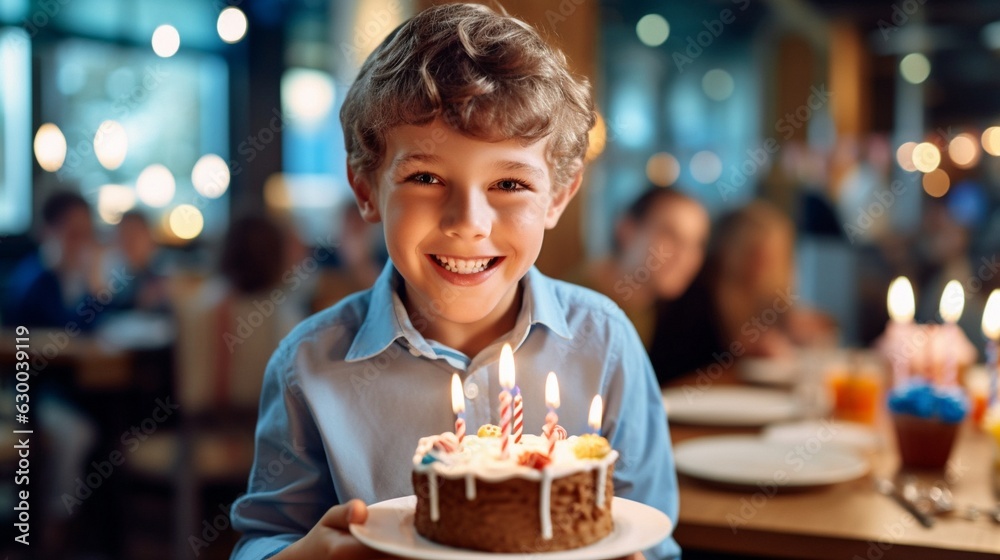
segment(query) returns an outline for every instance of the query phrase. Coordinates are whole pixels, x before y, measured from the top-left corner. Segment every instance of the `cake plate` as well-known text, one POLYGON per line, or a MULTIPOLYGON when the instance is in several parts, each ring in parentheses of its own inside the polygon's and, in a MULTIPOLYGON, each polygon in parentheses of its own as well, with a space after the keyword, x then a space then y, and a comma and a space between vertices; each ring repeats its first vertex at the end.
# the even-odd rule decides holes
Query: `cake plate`
POLYGON ((449 547, 432 542, 417 534, 414 523, 415 496, 405 496, 368 506, 368 520, 364 525, 350 525, 350 532, 366 546, 396 556, 421 560, 604 560, 626 556, 649 548, 659 543, 669 536, 672 528, 672 521, 659 510, 637 502, 617 497, 612 502, 614 528, 611 534, 596 543, 576 549, 550 552, 518 553, 493 553, 449 547))

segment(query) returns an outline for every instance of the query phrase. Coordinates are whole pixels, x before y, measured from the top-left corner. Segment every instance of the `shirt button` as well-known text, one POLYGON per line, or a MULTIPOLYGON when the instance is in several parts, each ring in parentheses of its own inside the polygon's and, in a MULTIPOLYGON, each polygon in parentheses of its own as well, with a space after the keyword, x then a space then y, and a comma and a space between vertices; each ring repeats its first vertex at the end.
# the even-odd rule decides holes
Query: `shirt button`
POLYGON ((470 382, 464 385, 464 393, 466 398, 470 400, 474 400, 478 396, 479 390, 478 385, 472 382, 470 382))

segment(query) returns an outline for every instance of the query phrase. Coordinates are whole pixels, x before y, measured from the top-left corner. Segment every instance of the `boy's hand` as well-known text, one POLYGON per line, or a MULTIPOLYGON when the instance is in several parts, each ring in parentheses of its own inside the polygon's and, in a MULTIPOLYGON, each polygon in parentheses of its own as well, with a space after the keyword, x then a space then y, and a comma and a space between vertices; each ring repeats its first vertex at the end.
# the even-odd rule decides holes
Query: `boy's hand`
POLYGON ((317 524, 303 538, 289 546, 272 559, 277 560, 314 559, 347 560, 379 560, 395 558, 366 547, 350 534, 348 527, 350 523, 363 524, 367 519, 367 508, 361 500, 352 500, 347 503, 330 508, 317 524))

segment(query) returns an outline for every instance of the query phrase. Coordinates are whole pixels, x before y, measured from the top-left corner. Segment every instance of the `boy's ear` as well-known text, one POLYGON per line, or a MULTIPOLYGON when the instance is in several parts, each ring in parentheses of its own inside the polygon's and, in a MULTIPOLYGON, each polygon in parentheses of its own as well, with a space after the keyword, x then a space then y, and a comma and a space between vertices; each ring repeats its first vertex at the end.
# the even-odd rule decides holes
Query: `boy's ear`
POLYGON ((553 197, 547 211, 545 219, 545 229, 553 229, 557 224, 560 217, 569 203, 578 191, 582 183, 583 173, 583 169, 581 165, 581 169, 577 172, 569 184, 561 188, 553 197))
POLYGON ((378 208, 376 193, 368 174, 356 174, 349 164, 347 170, 348 180, 358 205, 361 215, 366 222, 373 223, 377 223, 381 221, 381 217, 378 208))

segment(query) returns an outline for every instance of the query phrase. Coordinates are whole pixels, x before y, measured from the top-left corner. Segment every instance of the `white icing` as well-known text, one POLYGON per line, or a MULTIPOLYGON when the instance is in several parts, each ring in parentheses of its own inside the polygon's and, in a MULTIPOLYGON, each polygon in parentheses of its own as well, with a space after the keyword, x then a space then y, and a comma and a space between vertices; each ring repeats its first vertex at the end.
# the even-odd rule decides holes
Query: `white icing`
POLYGON ((437 522, 439 519, 438 485, 435 471, 432 470, 428 472, 428 481, 430 504, 430 518, 432 522, 437 522))
POLYGON ((553 536, 552 532, 551 509, 550 505, 552 477, 549 469, 543 469, 542 474, 540 504, 541 532, 543 539, 550 540, 553 536))
POLYGON ((602 507, 605 499, 607 467, 608 467, 607 463, 601 463, 597 465, 598 481, 595 485, 597 491, 596 502, 596 507, 602 507))
MULTIPOLYGON (((510 444, 510 458, 500 459, 500 438, 479 438, 475 436, 466 436, 460 450, 453 453, 439 453, 434 455, 438 460, 425 464, 421 461, 432 448, 437 437, 421 438, 413 459, 414 470, 419 473, 433 472, 442 477, 449 479, 463 478, 470 473, 480 480, 497 482, 516 477, 538 481, 542 479, 541 470, 518 464, 518 458, 524 451, 535 451, 547 456, 548 440, 538 435, 525 434, 519 444, 510 444)), ((557 441, 551 462, 545 469, 551 471, 554 479, 583 471, 592 470, 603 464, 605 468, 617 461, 618 453, 613 450, 602 459, 578 459, 573 451, 578 438, 573 436, 565 440, 557 441)))
POLYGON ((466 475, 465 479, 466 483, 466 497, 468 501, 473 501, 476 497, 476 486, 474 473, 470 471, 466 475))

